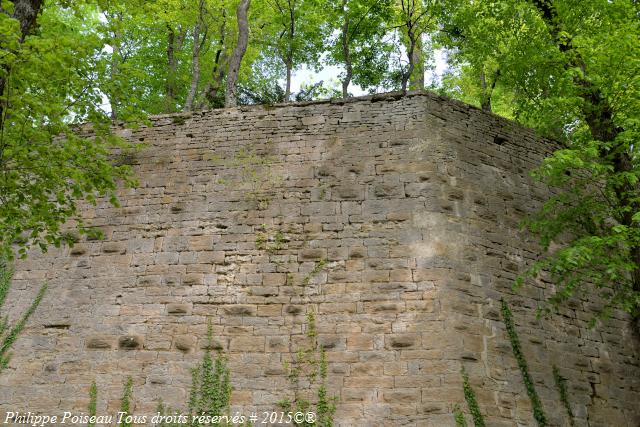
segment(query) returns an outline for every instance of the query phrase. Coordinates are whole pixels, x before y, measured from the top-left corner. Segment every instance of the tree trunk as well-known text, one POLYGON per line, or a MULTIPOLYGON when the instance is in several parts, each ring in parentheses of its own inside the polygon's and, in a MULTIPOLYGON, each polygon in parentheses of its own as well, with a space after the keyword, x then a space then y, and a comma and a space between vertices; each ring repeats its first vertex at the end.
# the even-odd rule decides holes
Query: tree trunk
POLYGON ((415 42, 413 34, 411 29, 409 29, 409 48, 407 53, 408 57, 409 65, 407 70, 402 76, 402 93, 406 95, 408 84, 415 67, 415 62, 414 64, 415 58, 414 54, 415 48, 415 42))
POLYGON ((291 63, 288 61, 285 63, 286 67, 286 82, 284 100, 286 102, 290 101, 291 93, 291 87, 292 71, 292 67, 291 63))
MULTIPOLYGON (((117 13, 114 19, 119 21, 113 31, 113 37, 111 61, 110 78, 111 84, 117 81, 119 69, 121 64, 121 53, 120 55, 121 47, 121 36, 119 27, 122 21, 122 15, 117 13)), ((111 111, 110 118, 115 121, 118 117, 119 101, 117 91, 118 93, 118 88, 112 89, 108 95, 111 111)))
MULTIPOLYGON (((37 18, 44 4, 44 0, 14 0, 14 6, 13 13, 11 17, 17 20, 20 24, 20 29, 21 33, 19 41, 20 44, 24 43, 25 39, 33 30, 37 24, 37 18)), ((7 79, 11 72, 11 66, 4 62, 1 66, 3 71, 0 78, 0 105, 0 130, 3 130, 6 120, 6 109, 8 100, 5 98, 7 89, 7 79)), ((2 150, 4 144, 0 141, 0 161, 2 158, 2 150)), ((9 13, 0 6, 0 13, 8 14, 9 13)))
POLYGON ((246 51, 248 43, 249 29, 247 16, 250 5, 250 0, 241 0, 237 7, 236 11, 238 24, 238 42, 233 52, 229 62, 229 68, 226 87, 225 102, 225 107, 233 107, 237 105, 237 99, 236 95, 238 75, 242 59, 246 51))
POLYGON ((177 51, 181 50, 185 34, 181 33, 176 34, 175 30, 167 23, 168 36, 167 39, 167 78, 165 88, 165 103, 164 112, 175 112, 177 91, 176 83, 177 75, 177 60, 175 56, 176 52, 177 51))
POLYGON ((344 15, 344 20, 342 28, 342 47, 345 66, 345 75, 342 81, 342 94, 344 99, 348 98, 348 88, 353 75, 353 68, 350 55, 350 42, 349 37, 350 25, 348 5, 348 0, 343 0, 342 4, 342 8, 344 15))
POLYGON ((220 107, 224 105, 222 101, 223 95, 222 89, 224 80, 227 60, 225 51, 226 29, 226 10, 222 7, 222 17, 220 26, 219 41, 219 45, 217 49, 211 74, 212 79, 207 85, 205 92, 205 96, 211 107, 220 107))
POLYGON ((497 81, 500 76, 500 68, 494 73, 492 81, 490 85, 487 83, 486 76, 484 69, 480 71, 481 93, 481 106, 482 110, 488 112, 492 112, 492 97, 497 81))
POLYGON ((24 42, 26 36, 30 34, 36 25, 37 17, 41 10, 44 4, 44 0, 14 0, 14 11, 12 17, 20 23, 21 36, 20 43, 24 42))
POLYGON ((175 85, 176 71, 176 65, 174 52, 175 48, 175 32, 168 23, 167 26, 168 33, 167 42, 167 63, 168 67, 166 84, 165 89, 165 112, 172 112, 172 107, 175 103, 175 95, 176 89, 175 85))
POLYGON ((414 35, 415 40, 413 50, 413 59, 412 61, 414 65, 413 71, 409 74, 410 78, 410 83, 409 85, 412 90, 424 90, 425 81, 424 78, 424 59, 423 50, 422 33, 414 35))
POLYGON ((289 42, 286 59, 285 58, 286 74, 285 103, 286 102, 290 101, 291 93, 291 84, 293 64, 293 45, 295 34, 295 0, 293 2, 289 1, 288 11, 289 9, 289 26, 288 30, 289 36, 289 42))
POLYGON ((199 6, 198 19, 196 24, 194 27, 193 44, 192 57, 192 75, 190 87, 184 107, 184 111, 189 111, 193 110, 193 106, 200 79, 200 51, 206 37, 206 33, 201 40, 200 34, 204 26, 204 0, 199 0, 199 6))

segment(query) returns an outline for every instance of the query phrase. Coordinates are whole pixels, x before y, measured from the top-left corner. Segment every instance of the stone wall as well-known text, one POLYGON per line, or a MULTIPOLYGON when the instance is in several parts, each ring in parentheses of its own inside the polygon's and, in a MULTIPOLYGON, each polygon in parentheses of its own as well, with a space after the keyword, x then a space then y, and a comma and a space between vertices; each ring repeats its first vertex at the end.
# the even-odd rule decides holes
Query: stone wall
POLYGON ((140 186, 120 192, 120 209, 103 202, 85 208, 82 216, 105 232, 105 240, 81 241, 73 247, 31 256, 17 265, 9 315, 16 316, 44 280, 51 286, 41 306, 16 345, 10 368, 0 375, 0 411, 86 412, 89 386, 94 379, 99 387, 98 413, 116 413, 125 377, 134 377, 135 413, 153 413, 160 397, 169 407, 185 407, 190 383, 190 369, 202 358, 208 319, 213 324, 214 344, 228 354, 233 386, 232 408, 243 413, 278 409, 277 402, 292 395, 284 366, 305 343, 306 313, 316 313, 317 339, 327 350, 329 391, 337 397, 336 426, 454 426, 453 405, 464 402, 460 369, 465 366, 489 426, 535 425, 526 392, 500 316, 500 298, 509 302, 534 381, 551 425, 569 425, 552 376, 552 364, 566 377, 577 426, 637 426, 640 421, 640 369, 635 345, 624 316, 617 315, 596 330, 587 329, 594 303, 577 299, 551 318, 536 320, 535 307, 550 292, 542 282, 514 293, 510 287, 517 273, 539 253, 534 239, 519 230, 519 221, 547 197, 547 189, 529 179, 527 171, 536 166, 551 145, 511 122, 458 103, 425 93, 402 97, 391 95, 360 98, 350 101, 242 108, 153 117, 151 126, 121 134, 148 147, 120 160, 134 163, 140 186))

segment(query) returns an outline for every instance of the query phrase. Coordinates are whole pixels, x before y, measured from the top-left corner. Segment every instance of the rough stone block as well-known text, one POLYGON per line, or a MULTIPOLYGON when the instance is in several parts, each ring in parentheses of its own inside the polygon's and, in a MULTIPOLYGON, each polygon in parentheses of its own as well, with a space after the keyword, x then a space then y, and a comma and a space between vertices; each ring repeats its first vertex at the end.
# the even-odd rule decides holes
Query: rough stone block
POLYGON ((419 344, 419 336, 415 334, 398 334, 394 335, 390 335, 385 338, 387 348, 398 349, 410 348, 415 346, 419 344))
POLYGON ((180 335, 174 338, 174 347, 179 350, 183 352, 188 352, 192 350, 195 346, 195 337, 188 335, 180 335))
POLYGON ((222 308, 223 313, 227 315, 231 315, 236 316, 241 315, 254 316, 256 313, 256 306, 252 305, 239 304, 230 305, 224 306, 222 308))
POLYGON ((325 123, 325 117, 323 116, 309 116, 307 117, 303 117, 302 120, 302 124, 306 126, 317 125, 325 123))
POLYGON ((143 345, 143 339, 141 336, 133 335, 127 335, 125 336, 121 336, 118 340, 118 346, 120 349, 129 350, 141 349, 143 345))
POLYGON ((114 342, 115 342, 115 338, 111 336, 107 335, 95 335, 87 338, 86 341, 86 347, 90 349, 106 350, 113 348, 114 342))
POLYGON ((172 315, 189 315, 191 312, 191 307, 189 304, 179 303, 170 303, 172 304, 167 304, 167 314, 172 315))
POLYGON ((102 245, 102 252, 109 254, 115 253, 118 254, 122 254, 126 253, 126 246, 124 243, 118 242, 104 242, 102 245))
POLYGON ((299 255, 299 260, 319 260, 327 258, 327 249, 323 248, 312 248, 310 249, 306 249, 301 251, 299 255))

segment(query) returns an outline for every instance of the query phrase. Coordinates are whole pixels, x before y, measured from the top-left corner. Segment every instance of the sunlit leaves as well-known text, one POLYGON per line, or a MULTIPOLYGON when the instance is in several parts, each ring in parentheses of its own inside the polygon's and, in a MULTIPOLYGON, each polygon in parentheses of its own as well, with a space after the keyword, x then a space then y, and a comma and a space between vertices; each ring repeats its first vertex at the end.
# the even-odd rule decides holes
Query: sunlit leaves
MULTIPOLYGON (((1 123, 0 150, 0 256, 12 257, 12 244, 22 257, 30 246, 46 250, 50 245, 58 246, 64 242, 71 243, 72 238, 63 232, 62 225, 69 220, 77 219, 77 204, 83 197, 91 201, 100 196, 114 197, 117 177, 128 179, 129 172, 126 167, 113 166, 110 161, 111 149, 124 146, 108 132, 108 119, 100 107, 102 98, 96 60, 102 46, 99 37, 90 26, 96 23, 97 15, 89 4, 75 3, 72 10, 53 3, 40 14, 37 29, 25 38, 24 43, 12 45, 12 55, 4 58, 3 66, 7 76, 3 95, 4 113, 1 123), (92 121, 96 137, 90 138, 80 137, 81 129, 78 124, 92 121)), ((0 14, 3 23, 0 37, 5 40, 15 39, 16 27, 6 15, 0 14)))

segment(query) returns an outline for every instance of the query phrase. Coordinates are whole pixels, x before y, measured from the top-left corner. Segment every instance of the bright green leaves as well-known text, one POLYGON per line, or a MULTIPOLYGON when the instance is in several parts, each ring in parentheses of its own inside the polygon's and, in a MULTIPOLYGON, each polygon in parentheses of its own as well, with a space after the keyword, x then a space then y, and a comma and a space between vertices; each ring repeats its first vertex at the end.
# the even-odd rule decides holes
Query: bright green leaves
POLYGON ((604 314, 617 306, 639 316, 638 294, 640 290, 640 224, 635 220, 640 204, 638 142, 640 138, 640 123, 637 117, 640 99, 640 43, 640 22, 632 2, 596 0, 590 2, 513 0, 461 2, 450 0, 444 3, 442 44, 452 49, 454 71, 444 79, 445 92, 517 120, 560 142, 564 147, 548 157, 532 176, 553 188, 553 195, 525 225, 538 236, 546 253, 525 274, 555 285, 555 291, 550 291, 551 302, 555 304, 577 295, 601 296, 604 314))
POLYGON ((343 1, 327 1, 326 8, 330 13, 328 37, 324 44, 329 51, 327 60, 328 64, 340 65, 345 69, 340 76, 343 82, 348 78, 364 89, 374 89, 382 84, 388 76, 389 61, 393 46, 387 36, 394 14, 393 2, 389 0, 347 0, 343 1), (347 75, 351 67, 351 76, 347 75))
MULTIPOLYGON (((100 79, 96 74, 96 58, 102 47, 100 39, 91 28, 97 21, 97 16, 91 6, 78 2, 72 10, 53 4, 42 11, 35 32, 27 36, 23 43, 12 44, 11 54, 3 57, 1 67, 4 71, 2 99, 3 113, 0 120, 0 255, 11 259, 16 249, 20 256, 25 256, 29 247, 38 247, 42 250, 65 243, 72 243, 62 229, 62 224, 74 218, 82 232, 83 224, 77 213, 77 202, 83 198, 94 200, 98 197, 114 198, 117 178, 129 179, 129 168, 111 165, 111 153, 114 148, 125 148, 124 144, 109 134, 107 117, 101 109, 100 79), (95 135, 91 138, 81 137, 78 123, 92 122, 95 135)), ((16 40, 16 21, 0 13, 2 40, 16 40)))
POLYGON ((574 142, 571 148, 556 151, 533 173, 536 178, 557 188, 556 194, 547 201, 542 209, 524 224, 539 237, 546 252, 546 256, 528 269, 524 276, 537 277, 556 285, 556 290, 549 300, 552 306, 557 305, 574 296, 593 299, 597 297, 603 302, 598 317, 606 316, 615 308, 621 308, 633 314, 640 308, 640 294, 633 284, 633 276, 639 267, 634 259, 634 250, 640 246, 640 224, 634 219, 640 216, 629 211, 637 201, 638 194, 617 191, 625 182, 637 186, 637 164, 632 171, 617 172, 607 155, 603 155, 603 144, 591 139, 574 142))

